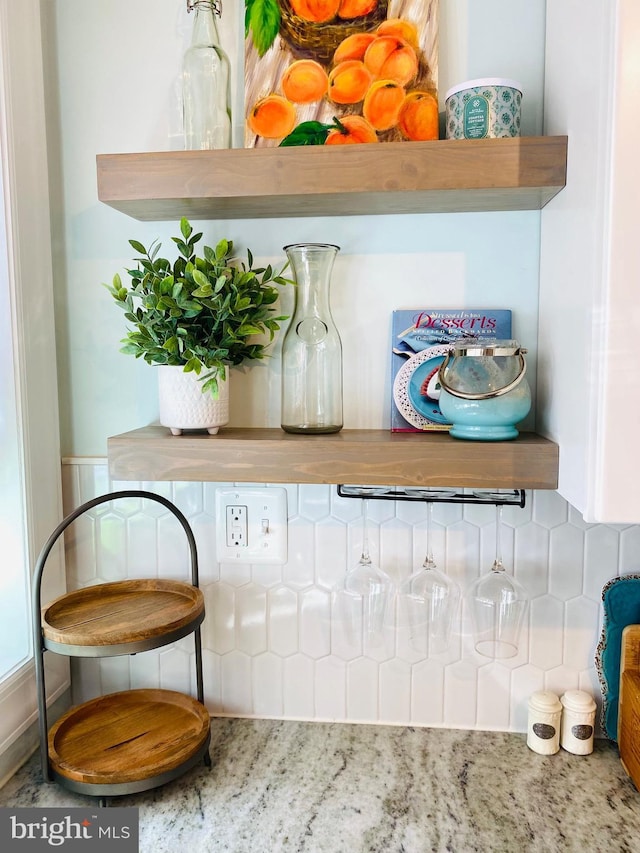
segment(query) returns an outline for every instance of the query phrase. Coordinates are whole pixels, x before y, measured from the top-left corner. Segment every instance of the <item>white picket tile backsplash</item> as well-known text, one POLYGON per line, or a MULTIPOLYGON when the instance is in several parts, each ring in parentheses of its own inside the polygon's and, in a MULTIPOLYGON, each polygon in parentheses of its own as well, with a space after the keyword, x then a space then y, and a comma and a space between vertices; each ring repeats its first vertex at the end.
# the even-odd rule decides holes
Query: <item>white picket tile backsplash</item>
MULTIPOLYGON (((640 563, 640 526, 590 525, 555 492, 527 493, 526 507, 504 507, 501 543, 504 561, 530 593, 531 601, 521 649, 515 658, 496 663, 476 655, 471 642, 467 609, 463 606, 450 649, 428 659, 411 643, 407 630, 391 621, 380 644, 365 648, 346 629, 334 590, 361 552, 361 501, 339 497, 334 486, 288 484, 289 558, 284 566, 217 563, 215 553, 215 489, 232 484, 109 482, 106 464, 78 459, 65 463, 63 481, 66 512, 95 496, 120 489, 142 488, 171 499, 188 518, 196 538, 207 615, 202 627, 205 698, 211 714, 525 731, 528 697, 534 690, 582 688, 600 698, 594 655, 601 628, 601 594, 603 585, 614 576, 637 570, 640 563)), ((65 536, 69 588, 128 577, 190 577, 185 534, 170 513, 159 504, 132 498, 97 507, 77 521, 65 536)), ((151 686, 194 691, 193 639, 189 636, 175 645, 136 656, 72 661, 74 701, 84 701, 103 692, 151 686)), ((490 568, 495 552, 495 510, 486 506, 440 504, 433 510, 432 547, 437 563, 465 589, 482 572, 490 568)), ((423 562, 426 546, 426 510, 422 503, 369 501, 370 554, 398 584, 423 562)))

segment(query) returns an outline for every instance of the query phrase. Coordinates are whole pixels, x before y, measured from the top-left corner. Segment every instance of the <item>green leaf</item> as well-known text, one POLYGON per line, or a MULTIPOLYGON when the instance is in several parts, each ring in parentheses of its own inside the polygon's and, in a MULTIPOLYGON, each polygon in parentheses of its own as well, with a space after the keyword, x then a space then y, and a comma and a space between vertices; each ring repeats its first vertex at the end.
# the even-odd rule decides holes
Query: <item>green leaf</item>
POLYGON ((132 344, 128 343, 126 345, 120 348, 120 352, 126 354, 139 355, 139 351, 137 346, 132 344))
POLYGON ((274 42, 279 30, 281 17, 279 3, 275 0, 251 0, 250 7, 246 7, 249 24, 248 28, 251 32, 252 41, 260 57, 264 55, 274 42))
POLYGON ((173 276, 166 276, 161 283, 161 293, 166 294, 172 293, 173 290, 174 280, 173 276))
POLYGON ((198 269, 194 269, 193 274, 193 280, 200 288, 211 287, 209 280, 205 274, 198 269))
POLYGON ((135 251, 145 255, 147 254, 146 247, 138 241, 131 239, 130 238, 129 242, 132 247, 135 251))
POLYGON ((187 259, 191 257, 192 253, 189 246, 183 241, 178 238, 173 237, 173 240, 176 244, 181 254, 187 259))
POLYGON ((253 335, 259 335, 263 333, 263 329, 255 325, 248 324, 244 324, 238 328, 238 333, 246 336, 253 335))
POLYGON ((245 39, 249 34, 250 22, 250 18, 251 10, 254 0, 245 0, 245 39))
POLYGON ((185 240, 188 240, 192 232, 192 228, 187 218, 183 216, 180 221, 180 229, 183 236, 185 240))
POLYGON ((193 296, 197 298, 206 298, 212 295, 213 291, 212 287, 208 282, 206 285, 193 291, 193 296))
POLYGON ((296 126, 293 131, 280 142, 279 147, 286 147, 310 145, 323 145, 325 142, 330 130, 335 129, 335 125, 331 124, 326 124, 316 121, 305 121, 296 126))
POLYGON ((204 309, 201 303, 194 300, 188 300, 180 304, 185 311, 195 314, 199 313, 204 309))
POLYGON ((169 352, 174 353, 178 352, 178 338, 175 336, 173 336, 164 342, 163 348, 169 352))
POLYGON ((227 256, 231 249, 231 245, 226 239, 222 239, 217 245, 215 251, 215 257, 217 261, 221 260, 227 256))

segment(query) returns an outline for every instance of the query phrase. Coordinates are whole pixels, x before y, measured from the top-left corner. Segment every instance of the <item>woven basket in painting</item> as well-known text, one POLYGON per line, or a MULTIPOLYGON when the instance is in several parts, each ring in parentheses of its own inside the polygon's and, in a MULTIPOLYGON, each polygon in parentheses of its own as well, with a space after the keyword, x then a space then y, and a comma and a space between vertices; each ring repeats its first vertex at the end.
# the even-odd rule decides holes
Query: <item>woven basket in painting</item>
POLYGON ((281 11, 280 35, 296 55, 314 59, 325 64, 329 62, 339 44, 347 37, 355 33, 372 32, 387 16, 388 0, 379 0, 374 10, 367 15, 349 20, 334 19, 328 22, 319 23, 305 20, 294 13, 288 0, 279 0, 281 11))

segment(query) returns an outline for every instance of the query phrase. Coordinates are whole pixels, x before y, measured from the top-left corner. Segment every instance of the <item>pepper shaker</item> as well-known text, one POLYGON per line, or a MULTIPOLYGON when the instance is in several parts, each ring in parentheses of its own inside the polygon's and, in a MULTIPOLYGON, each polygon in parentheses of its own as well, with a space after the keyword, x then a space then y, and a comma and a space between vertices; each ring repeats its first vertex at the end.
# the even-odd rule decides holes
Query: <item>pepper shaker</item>
POLYGON ((552 755, 558 752, 560 747, 560 730, 562 710, 562 705, 557 695, 550 691, 539 691, 532 694, 529 701, 529 709, 527 733, 527 746, 535 752, 544 755, 552 755))
POLYGON ((563 707, 563 713, 561 729, 561 745, 563 749, 577 755, 589 755, 593 750, 594 728, 596 704, 592 696, 581 690, 567 690, 561 698, 561 703, 563 707))

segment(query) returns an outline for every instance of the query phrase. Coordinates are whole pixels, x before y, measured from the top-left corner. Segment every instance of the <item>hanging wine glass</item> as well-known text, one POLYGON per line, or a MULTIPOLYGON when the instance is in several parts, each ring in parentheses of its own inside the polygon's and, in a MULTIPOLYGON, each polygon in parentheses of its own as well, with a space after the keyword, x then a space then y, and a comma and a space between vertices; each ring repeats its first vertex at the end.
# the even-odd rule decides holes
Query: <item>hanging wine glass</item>
POLYGON ((400 588, 399 595, 401 624, 408 624, 410 631, 410 642, 413 648, 427 656, 443 652, 449 645, 454 619, 458 611, 460 599, 460 589, 457 583, 437 568, 433 555, 431 539, 433 504, 427 501, 427 547, 425 559, 421 568, 410 575, 400 588))
POLYGON ((502 659, 511 657, 517 654, 521 630, 528 603, 528 592, 511 576, 506 573, 502 560, 501 539, 502 505, 498 504, 496 508, 496 553, 494 562, 489 573, 481 576, 471 586, 465 596, 471 611, 475 649, 480 654, 487 657, 502 659))
POLYGON ((372 562, 369 551, 368 536, 368 501, 366 497, 362 501, 362 551, 358 563, 347 572, 344 582, 345 605, 347 609, 346 616, 350 633, 354 636, 361 635, 365 647, 382 643, 384 625, 393 587, 392 579, 381 569, 372 562))

